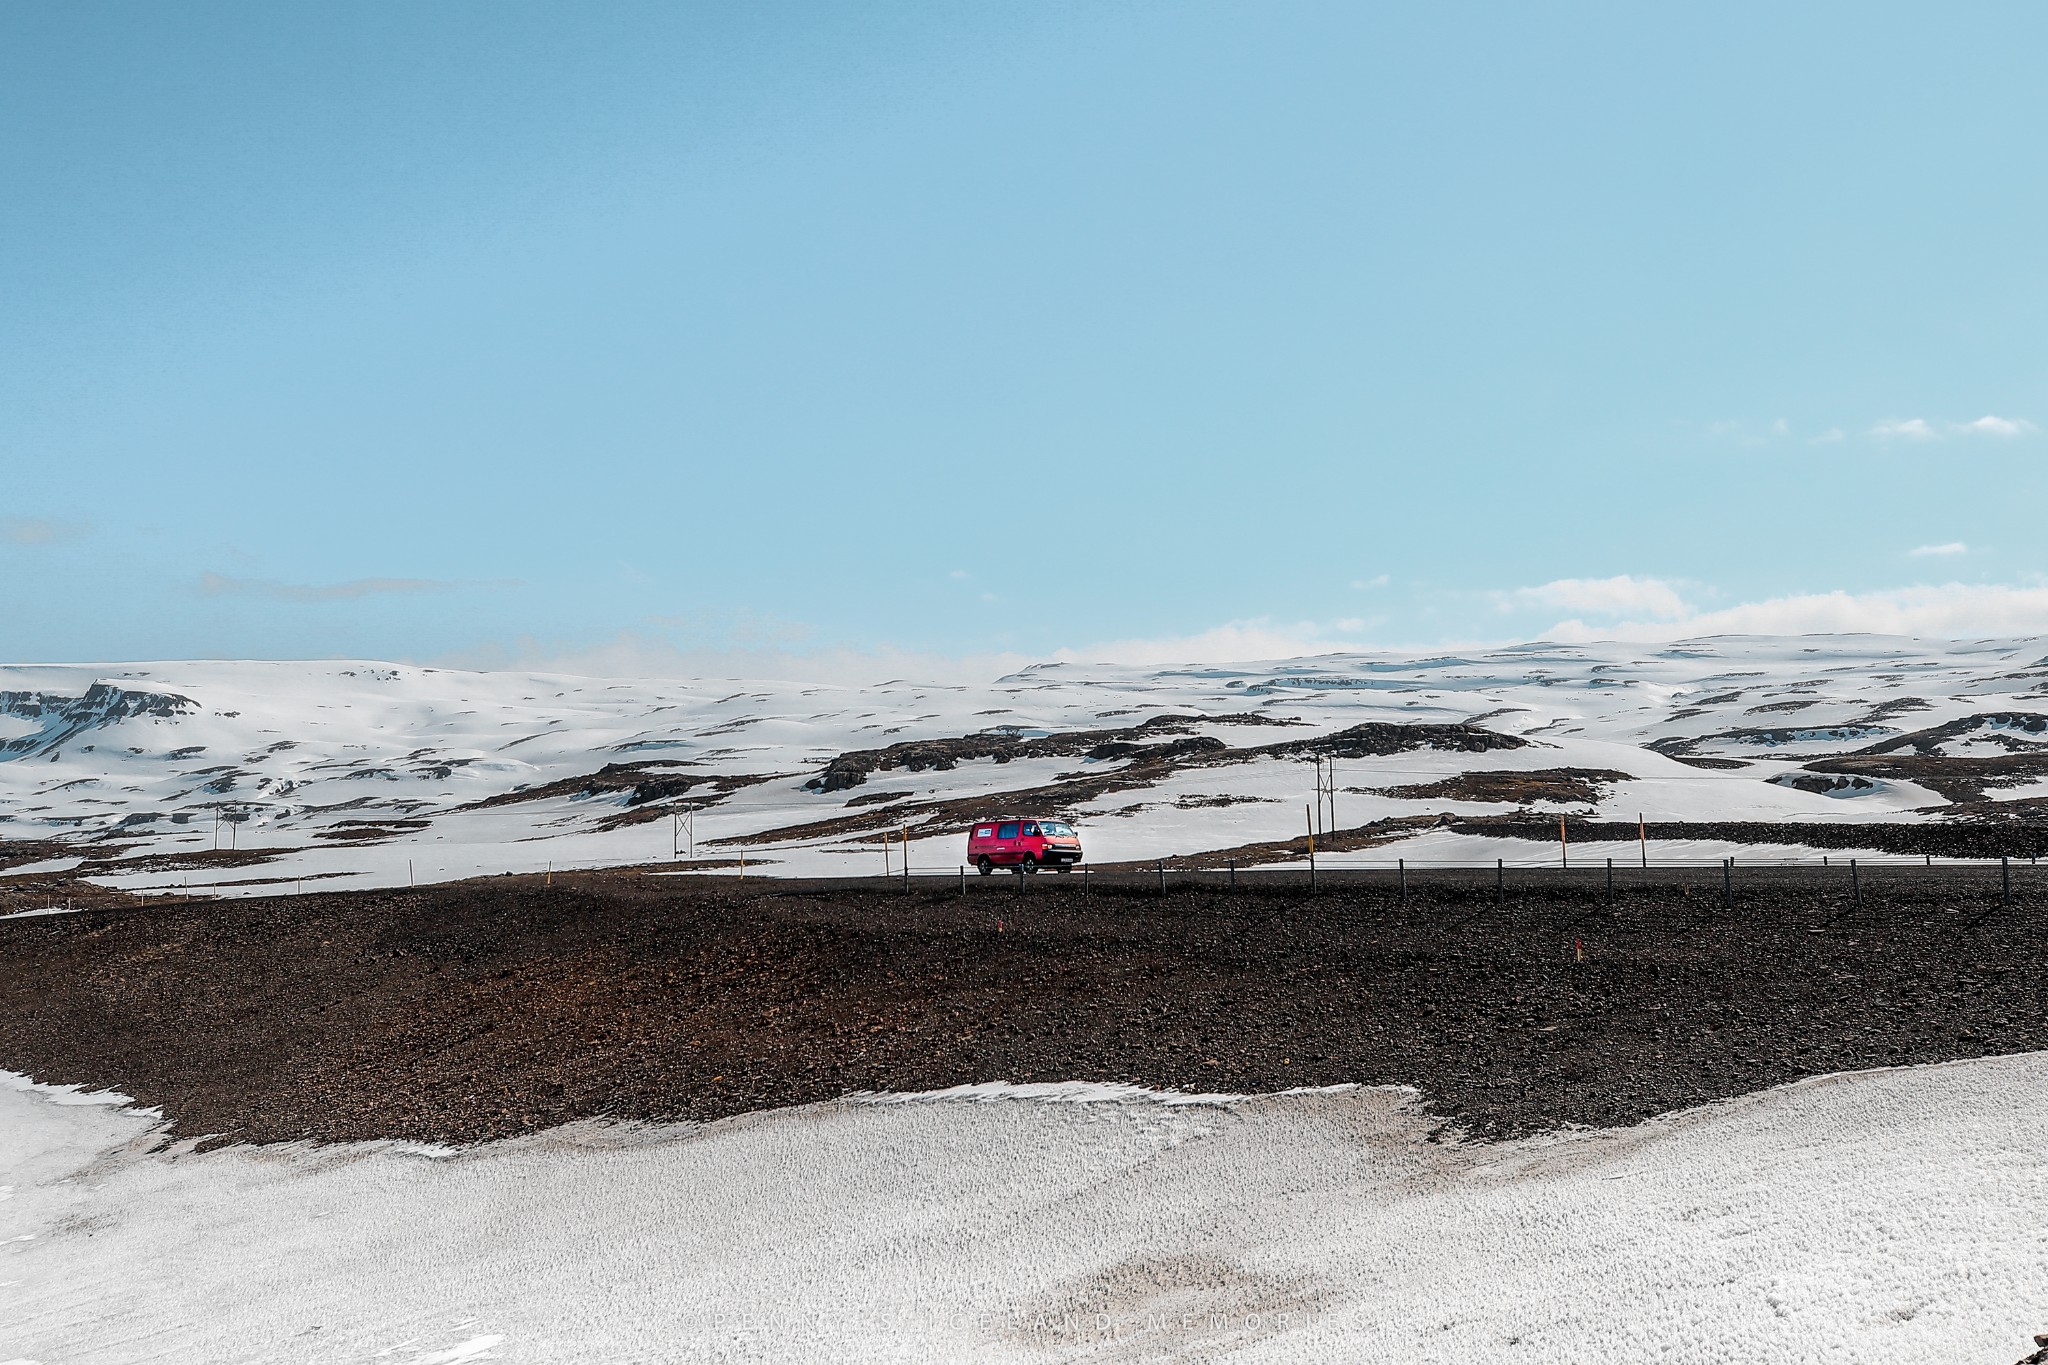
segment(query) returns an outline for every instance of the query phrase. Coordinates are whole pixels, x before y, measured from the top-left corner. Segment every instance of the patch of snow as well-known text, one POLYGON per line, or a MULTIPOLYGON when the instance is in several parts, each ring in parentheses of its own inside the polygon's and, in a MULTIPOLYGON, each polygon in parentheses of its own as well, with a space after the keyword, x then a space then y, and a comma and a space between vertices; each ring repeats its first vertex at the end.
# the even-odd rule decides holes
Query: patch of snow
POLYGON ((2022 1353, 2048 1295, 2048 1164, 2037 1122, 2048 1101, 2048 1053, 1822 1078, 1618 1130, 1573 1130, 1498 1145, 1447 1139, 1408 1092, 1364 1087, 1253 1097, 1162 1097, 1122 1087, 983 1087, 877 1103, 867 1097, 698 1125, 574 1124, 532 1137, 427 1155, 386 1144, 193 1151, 160 1146, 155 1119, 104 1104, 66 1105, 21 1084, 0 1085, 0 1220, 12 1349, 75 1365, 153 1358, 225 1362, 276 1359, 280 1342, 304 1359, 780 1361, 1197 1359, 1238 1362, 1703 1361, 1998 1363, 2022 1353))

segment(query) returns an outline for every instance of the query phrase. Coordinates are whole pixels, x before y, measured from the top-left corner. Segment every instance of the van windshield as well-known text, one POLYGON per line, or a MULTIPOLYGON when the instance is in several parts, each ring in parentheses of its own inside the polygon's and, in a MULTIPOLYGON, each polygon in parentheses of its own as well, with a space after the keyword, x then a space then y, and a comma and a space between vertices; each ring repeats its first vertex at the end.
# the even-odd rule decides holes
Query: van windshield
POLYGON ((1075 833, 1066 823, 1057 821, 1045 821, 1040 823, 1040 829, 1045 836, 1071 836, 1075 833))

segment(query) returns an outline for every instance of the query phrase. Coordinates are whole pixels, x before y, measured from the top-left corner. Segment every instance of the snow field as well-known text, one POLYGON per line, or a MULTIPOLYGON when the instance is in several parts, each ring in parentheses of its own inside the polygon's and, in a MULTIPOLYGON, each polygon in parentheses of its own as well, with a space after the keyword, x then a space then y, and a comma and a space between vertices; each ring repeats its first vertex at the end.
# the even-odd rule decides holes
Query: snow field
POLYGON ((446 1361, 1270 1361, 1991 1362, 2016 1357, 2048 1306, 2048 1053, 1817 1079, 1617 1131, 1576 1131, 1499 1145, 1427 1141, 1430 1125, 1405 1091, 1344 1089, 1246 1098, 1161 1096, 1107 1086, 982 1087, 927 1097, 844 1101, 691 1127, 581 1125, 459 1151, 386 1144, 151 1152, 154 1117, 0 1086, 0 1280, 0 1356, 57 1362, 446 1361))

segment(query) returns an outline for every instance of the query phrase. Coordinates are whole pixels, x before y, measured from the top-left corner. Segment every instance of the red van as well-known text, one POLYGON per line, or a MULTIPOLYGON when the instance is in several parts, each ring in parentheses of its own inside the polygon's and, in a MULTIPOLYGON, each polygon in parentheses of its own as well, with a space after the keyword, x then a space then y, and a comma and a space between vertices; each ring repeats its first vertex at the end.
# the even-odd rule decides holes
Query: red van
POLYGON ((976 824, 969 832, 968 859, 986 877, 998 866, 1007 866, 1019 873, 1036 873, 1042 865, 1064 873, 1082 859, 1082 849, 1076 832, 1062 820, 1046 819, 1004 818, 976 824))

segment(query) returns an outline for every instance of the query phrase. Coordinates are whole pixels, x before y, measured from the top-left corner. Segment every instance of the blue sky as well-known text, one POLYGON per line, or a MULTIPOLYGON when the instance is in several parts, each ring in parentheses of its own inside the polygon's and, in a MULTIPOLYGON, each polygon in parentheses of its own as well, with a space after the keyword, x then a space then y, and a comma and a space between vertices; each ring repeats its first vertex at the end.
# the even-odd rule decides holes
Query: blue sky
POLYGON ((2048 631, 2040 509, 2048 489, 2048 191, 2047 12, 2036 6, 1370 7, 1353 4, 533 5, 13 5, 0 19, 0 655, 17 660, 342 655, 661 670, 731 657, 1200 657, 1306 648, 1726 629, 1904 629, 1940 635, 2048 631))

